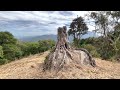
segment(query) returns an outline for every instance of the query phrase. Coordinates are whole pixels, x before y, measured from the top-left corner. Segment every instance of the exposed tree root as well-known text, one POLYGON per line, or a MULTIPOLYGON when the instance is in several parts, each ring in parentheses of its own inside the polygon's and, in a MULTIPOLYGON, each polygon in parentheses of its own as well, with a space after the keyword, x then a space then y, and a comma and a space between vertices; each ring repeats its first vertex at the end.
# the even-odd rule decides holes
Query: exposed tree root
POLYGON ((69 65, 74 63, 82 66, 83 65, 89 65, 94 67, 96 66, 95 61, 96 60, 93 60, 91 55, 90 54, 87 50, 82 48, 78 49, 74 49, 70 48, 69 43, 68 45, 67 39, 66 28, 64 27, 62 28, 58 28, 58 42, 57 42, 54 50, 49 54, 44 63, 44 65, 43 69, 46 70, 53 70, 58 71, 65 67, 65 66, 69 66, 69 65))

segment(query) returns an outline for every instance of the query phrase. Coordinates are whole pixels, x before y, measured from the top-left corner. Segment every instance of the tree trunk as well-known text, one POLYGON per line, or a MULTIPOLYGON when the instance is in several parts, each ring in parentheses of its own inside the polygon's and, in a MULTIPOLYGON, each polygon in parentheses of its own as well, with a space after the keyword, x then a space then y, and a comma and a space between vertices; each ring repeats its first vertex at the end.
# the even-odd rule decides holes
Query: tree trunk
POLYGON ((56 70, 58 71, 63 68, 67 66, 71 66, 69 65, 76 63, 74 64, 83 65, 89 65, 94 67, 96 65, 94 59, 93 61, 92 57, 87 50, 83 49, 72 49, 69 44, 67 39, 67 35, 66 30, 67 30, 65 26, 63 27, 59 27, 58 30, 58 35, 57 40, 58 40, 56 44, 55 48, 48 56, 44 62, 44 64, 43 69, 46 70, 56 70))

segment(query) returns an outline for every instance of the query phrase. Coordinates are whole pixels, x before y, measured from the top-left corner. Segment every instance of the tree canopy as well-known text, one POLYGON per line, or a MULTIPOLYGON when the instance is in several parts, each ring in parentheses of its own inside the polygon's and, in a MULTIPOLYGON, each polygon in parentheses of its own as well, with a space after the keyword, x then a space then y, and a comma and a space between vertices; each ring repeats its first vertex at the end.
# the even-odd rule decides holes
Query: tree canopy
POLYGON ((18 39, 15 39, 13 35, 9 32, 5 31, 6 32, 0 32, 0 45, 7 44, 16 44, 17 40, 18 39))
POLYGON ((85 23, 83 17, 82 18, 81 16, 76 18, 71 22, 70 27, 70 29, 68 31, 68 35, 72 35, 74 38, 74 40, 75 44, 79 45, 78 44, 82 35, 86 34, 88 30, 87 24, 85 23))

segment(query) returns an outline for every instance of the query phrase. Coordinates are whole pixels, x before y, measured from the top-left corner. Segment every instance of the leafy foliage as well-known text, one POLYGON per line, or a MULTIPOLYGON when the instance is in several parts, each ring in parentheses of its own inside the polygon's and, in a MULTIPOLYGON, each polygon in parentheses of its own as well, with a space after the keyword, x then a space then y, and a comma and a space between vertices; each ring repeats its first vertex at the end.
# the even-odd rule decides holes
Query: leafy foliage
POLYGON ((27 53, 27 55, 39 53, 38 49, 39 45, 37 42, 28 42, 26 43, 25 44, 24 51, 26 55, 27 53))
POLYGON ((0 59, 0 65, 5 64, 9 61, 8 60, 3 58, 4 59, 0 59))
POLYGON ((0 65, 7 63, 7 59, 4 59, 3 50, 1 45, 0 48, 0 65))
POLYGON ((81 47, 86 49, 90 52, 93 57, 100 57, 100 55, 97 51, 96 47, 95 47, 90 44, 83 44, 81 47))
POLYGON ((0 47, 0 59, 4 58, 3 57, 3 50, 1 45, 0 47))
POLYGON ((39 43, 39 52, 43 52, 48 50, 52 48, 54 45, 55 47, 55 41, 51 40, 42 40, 38 41, 39 43))
POLYGON ((7 32, 0 32, 0 45, 7 44, 16 44, 17 40, 18 39, 15 39, 13 35, 10 33, 6 31, 7 32))
POLYGON ((15 45, 11 44, 5 44, 3 45, 4 57, 9 60, 13 60, 21 58, 22 54, 23 54, 20 48, 15 45))
POLYGON ((85 22, 84 21, 83 17, 80 16, 80 17, 75 18, 70 25, 70 28, 68 32, 68 35, 72 35, 74 38, 74 44, 77 45, 78 45, 80 40, 81 36, 87 33, 88 29, 88 28, 85 22))

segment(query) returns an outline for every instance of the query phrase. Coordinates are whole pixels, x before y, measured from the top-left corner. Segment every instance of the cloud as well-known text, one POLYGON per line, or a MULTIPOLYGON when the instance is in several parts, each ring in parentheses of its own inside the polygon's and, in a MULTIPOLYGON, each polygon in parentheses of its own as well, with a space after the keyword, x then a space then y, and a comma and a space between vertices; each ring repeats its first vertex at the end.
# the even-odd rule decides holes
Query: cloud
MULTIPOLYGON (((69 25, 72 21, 73 19, 77 17, 77 15, 79 16, 83 16, 88 12, 86 11, 0 11, 0 31, 10 31, 14 36, 19 37, 28 36, 32 36, 48 34, 57 34, 57 28, 62 26, 65 25, 69 26, 69 25)), ((94 29, 90 26, 89 25, 90 29, 88 30, 90 30, 94 29)))
POLYGON ((73 15, 73 12, 69 11, 62 11, 58 13, 65 16, 69 16, 73 15))

